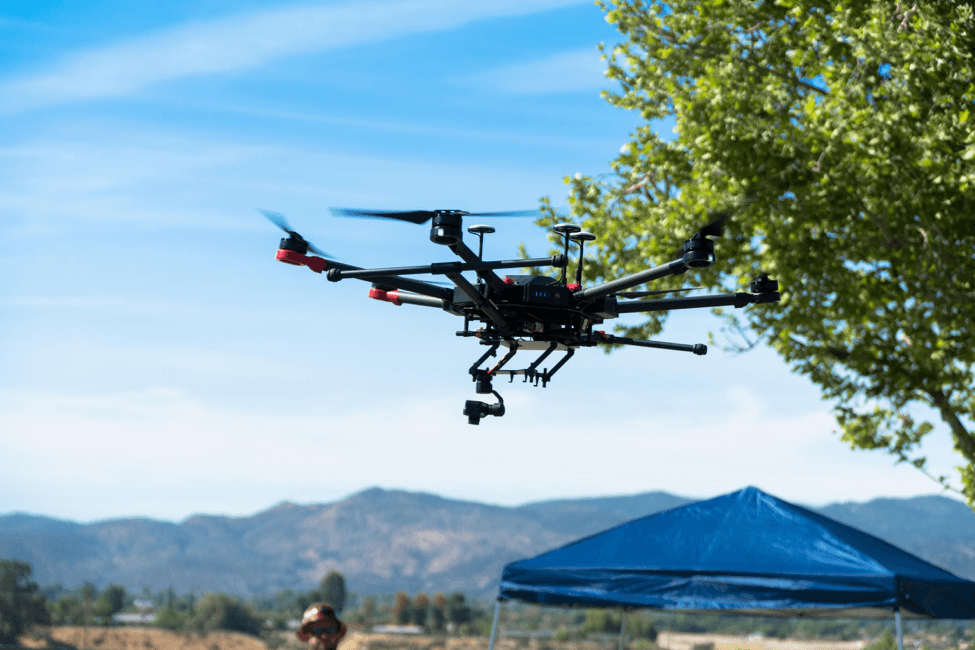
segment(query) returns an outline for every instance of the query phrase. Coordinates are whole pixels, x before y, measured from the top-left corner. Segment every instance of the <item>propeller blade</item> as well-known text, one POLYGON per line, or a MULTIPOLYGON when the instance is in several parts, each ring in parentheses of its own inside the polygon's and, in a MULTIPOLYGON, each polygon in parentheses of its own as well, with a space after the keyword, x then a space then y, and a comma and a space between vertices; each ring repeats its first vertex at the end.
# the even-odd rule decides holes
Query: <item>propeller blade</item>
POLYGON ((452 213, 467 216, 496 217, 530 217, 539 215, 539 210, 500 211, 471 213, 460 210, 415 210, 409 211, 387 210, 369 210, 331 207, 328 210, 335 216, 366 218, 381 218, 405 221, 416 224, 421 224, 427 222, 439 213, 452 213))
POLYGON ((423 210, 405 211, 387 210, 366 210, 330 207, 329 210, 334 216, 339 216, 363 218, 384 218, 405 221, 416 224, 421 224, 428 221, 437 214, 437 211, 423 210))
POLYGON ((698 234, 704 237, 710 236, 719 237, 724 233, 724 225, 730 217, 730 213, 725 212, 723 213, 719 213, 715 219, 701 229, 698 234))
POLYGON ((262 209, 259 211, 270 221, 282 230, 290 235, 296 234, 291 228, 284 216, 280 213, 262 209))
POLYGON ((536 209, 531 210, 502 211, 490 212, 486 212, 466 213, 470 216, 497 217, 537 217, 541 213, 536 209))
POLYGON ((307 246, 309 251, 323 258, 334 259, 331 255, 323 251, 304 238, 298 233, 291 229, 290 225, 282 214, 277 212, 261 209, 260 212, 270 221, 286 233, 292 238, 304 242, 307 246))
MULTIPOLYGON (((724 231, 724 226, 730 217, 730 212, 724 212, 720 213, 711 213, 712 215, 716 214, 716 218, 704 226, 692 236, 692 238, 719 237, 723 235, 724 231)), ((676 258, 682 257, 684 251, 683 244, 672 254, 676 258)))
POLYGON ((335 260, 335 258, 326 252, 320 249, 316 246, 310 242, 304 240, 307 245, 309 250, 315 254, 321 257, 329 259, 335 260))
POLYGON ((623 292, 615 294, 618 297, 633 299, 654 295, 658 295, 691 291, 704 289, 706 287, 688 287, 686 288, 663 290, 653 290, 641 291, 623 292))

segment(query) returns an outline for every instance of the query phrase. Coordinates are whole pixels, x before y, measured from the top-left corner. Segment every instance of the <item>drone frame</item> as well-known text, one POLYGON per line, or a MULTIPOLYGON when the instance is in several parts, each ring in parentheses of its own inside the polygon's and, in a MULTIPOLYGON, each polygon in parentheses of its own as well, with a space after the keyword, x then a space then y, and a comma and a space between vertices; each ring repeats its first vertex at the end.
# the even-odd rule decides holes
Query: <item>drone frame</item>
MULTIPOLYGON (((403 212, 332 209, 333 213, 355 216, 394 218, 418 224, 431 220, 430 241, 448 247, 461 261, 372 269, 357 267, 320 256, 309 256, 307 252, 322 253, 290 228, 279 214, 264 213, 289 235, 282 240, 275 259, 295 266, 304 266, 334 282, 352 278, 373 283, 368 297, 386 302, 438 308, 464 318, 464 328, 457 336, 478 338, 488 349, 469 369, 477 394, 494 394, 497 404, 468 400, 463 411, 470 424, 478 424, 484 416, 503 416, 505 403, 493 386, 493 378, 508 375, 510 384, 520 374, 524 382, 545 387, 579 348, 601 345, 622 345, 706 354, 708 346, 618 337, 591 328, 620 314, 763 304, 780 301, 777 282, 762 274, 751 282, 748 292, 619 301, 628 289, 670 276, 712 266, 716 261, 712 236, 720 236, 726 215, 720 217, 687 240, 675 260, 585 289, 581 287, 584 244, 596 238, 570 222, 552 227, 564 240, 564 252, 550 257, 491 261, 483 261, 483 237, 495 228, 478 224, 467 229, 480 238, 477 254, 463 242, 462 225, 463 216, 509 216, 514 213, 469 213, 459 210, 444 210, 403 212), (500 278, 497 269, 560 267, 561 278, 534 287, 529 276, 518 276, 525 288, 523 296, 512 300, 512 277, 500 278), (541 354, 524 369, 504 369, 519 350, 541 350, 541 354), (570 240, 580 245, 575 284, 567 281, 570 240), (407 277, 414 275, 442 275, 453 283, 453 288, 407 277), (566 353, 551 369, 538 367, 556 350, 566 353), (491 368, 481 368, 502 346, 508 350, 491 368), (553 315, 532 324, 523 320, 540 312, 553 315), (479 279, 476 285, 461 274, 474 271, 479 279), (474 331, 470 327, 473 320, 485 325, 474 331)), ((638 297, 670 291, 647 291, 630 294, 638 297)))

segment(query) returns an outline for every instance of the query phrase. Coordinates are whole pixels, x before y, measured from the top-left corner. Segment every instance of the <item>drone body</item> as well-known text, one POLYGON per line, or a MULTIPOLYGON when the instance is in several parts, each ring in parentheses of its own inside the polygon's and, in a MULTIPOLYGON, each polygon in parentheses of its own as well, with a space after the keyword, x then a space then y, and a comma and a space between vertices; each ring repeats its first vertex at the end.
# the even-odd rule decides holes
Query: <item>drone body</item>
POLYGON ((477 254, 463 242, 462 223, 463 216, 526 216, 535 212, 474 214, 456 210, 395 212, 332 209, 333 213, 346 216, 390 218, 420 224, 431 221, 430 240, 448 247, 461 261, 367 270, 333 260, 299 236, 278 213, 263 213, 289 235, 281 241, 276 258, 285 263, 307 267, 334 282, 353 278, 373 283, 368 297, 398 305, 407 304, 437 308, 462 318, 465 325, 456 335, 476 338, 489 349, 469 368, 478 394, 494 394, 497 404, 467 401, 463 412, 471 425, 488 415, 501 416, 505 412, 503 400, 493 387, 493 379, 506 374, 511 382, 517 374, 534 385, 546 386, 556 372, 572 357, 577 348, 616 344, 707 354, 706 346, 624 338, 610 335, 593 328, 624 313, 733 306, 739 308, 749 304, 778 302, 778 284, 763 274, 751 282, 750 293, 734 293, 703 296, 630 300, 669 291, 627 292, 632 288, 654 280, 714 265, 714 242, 708 237, 721 235, 723 217, 702 229, 684 244, 678 257, 665 264, 585 289, 581 285, 584 244, 596 238, 573 224, 559 224, 553 228, 564 240, 564 253, 547 258, 483 261, 483 236, 496 231, 489 225, 473 225, 467 230, 480 238, 477 254), (559 279, 542 275, 499 275, 496 270, 553 267, 562 270, 559 279), (506 366, 519 350, 542 351, 528 366, 516 370, 506 366), (574 283, 567 279, 570 242, 580 246, 574 283), (423 274, 443 275, 455 286, 442 286, 408 277, 423 274), (491 368, 480 366, 496 354, 502 346, 508 350, 491 368), (540 365, 555 352, 564 353, 550 369, 540 365), (476 283, 462 275, 466 272, 476 272, 476 283))

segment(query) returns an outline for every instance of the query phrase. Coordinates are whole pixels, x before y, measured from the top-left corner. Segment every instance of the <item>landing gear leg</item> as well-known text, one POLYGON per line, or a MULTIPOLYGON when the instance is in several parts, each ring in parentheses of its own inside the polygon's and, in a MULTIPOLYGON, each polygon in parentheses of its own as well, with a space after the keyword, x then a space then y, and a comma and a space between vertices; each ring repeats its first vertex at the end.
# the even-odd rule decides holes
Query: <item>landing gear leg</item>
POLYGON ((494 343, 491 347, 469 370, 475 383, 475 389, 477 394, 493 394, 499 401, 495 404, 488 404, 484 402, 469 400, 465 402, 464 415, 468 416, 468 424, 478 425, 481 419, 489 415, 499 417, 504 415, 505 411, 503 400, 498 392, 493 389, 492 381, 497 371, 514 356, 518 349, 518 344, 512 340, 510 344, 510 350, 495 366, 488 370, 479 368, 480 364, 495 353, 501 343, 494 343))

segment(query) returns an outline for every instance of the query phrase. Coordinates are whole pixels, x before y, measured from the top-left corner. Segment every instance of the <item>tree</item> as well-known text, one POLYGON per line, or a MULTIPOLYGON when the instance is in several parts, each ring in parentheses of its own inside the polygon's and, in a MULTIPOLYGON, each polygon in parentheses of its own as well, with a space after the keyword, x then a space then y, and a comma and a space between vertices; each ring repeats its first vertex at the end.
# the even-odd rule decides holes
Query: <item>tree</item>
POLYGON ((601 634, 606 633, 619 634, 621 623, 621 615, 617 612, 601 609, 591 609, 586 612, 585 621, 580 629, 581 634, 597 633, 601 634))
POLYGON ((431 626, 434 631, 442 632, 445 629, 447 617, 447 600, 445 596, 441 591, 434 594, 433 602, 433 606, 431 610, 431 626))
POLYGON ((186 622, 187 628, 208 633, 217 630, 237 631, 256 636, 260 635, 264 624, 251 610, 238 600, 225 594, 208 594, 199 601, 191 617, 186 622))
POLYGON ((187 616, 181 613, 172 605, 168 605, 156 614, 153 624, 158 627, 174 631, 179 631, 183 630, 186 623, 187 616))
POLYGON ((427 623, 427 618, 430 605, 430 599, 423 591, 416 594, 413 600, 413 608, 412 619, 415 624, 421 627, 425 627, 427 623))
POLYGON ((363 598, 359 608, 363 624, 367 630, 372 626, 376 610, 376 603, 374 598, 368 596, 363 598))
POLYGON ((471 622, 474 617, 472 609, 467 603, 464 594, 460 592, 454 592, 449 598, 447 602, 447 616, 450 622, 454 623, 458 627, 463 624, 471 622))
POLYGON ((50 606, 50 612, 52 624, 61 625, 81 625, 84 621, 84 610, 80 599, 76 595, 70 594, 64 594, 50 606))
POLYGON ((322 600, 330 605, 339 613, 343 610, 347 595, 345 578, 340 572, 332 570, 328 572, 321 582, 319 592, 322 600))
MULTIPOLYGON (((962 459, 959 490, 975 508, 975 255, 975 67, 975 21, 971 4, 939 0, 917 4, 888 0, 784 0, 743 3, 720 0, 604 0, 599 3, 626 41, 604 52, 609 76, 621 84, 618 92, 603 94, 612 105, 639 112, 645 122, 631 135, 605 177, 567 177, 572 218, 600 236, 584 275, 589 281, 610 279, 674 259, 681 243, 717 213, 730 211, 726 236, 717 242, 718 271, 690 271, 671 284, 727 288, 765 272, 781 282, 782 302, 746 309, 741 316, 723 312, 725 330, 740 350, 766 340, 794 370, 809 377, 832 403, 843 440, 856 449, 885 449, 900 462, 910 462, 948 487, 949 478, 931 474, 918 446, 940 417, 962 459), (676 137, 667 140, 655 132, 663 120, 674 120, 676 137)), ((649 337, 660 331, 666 312, 650 312, 642 325, 619 329, 631 336, 649 337)), ((544 226, 563 220, 543 198, 544 226)))
POLYGON ((16 644, 19 636, 35 625, 50 624, 50 618, 46 605, 46 599, 39 591, 37 583, 32 580, 32 566, 26 562, 9 559, 0 559, 0 644, 7 645, 16 644))
POLYGON ((400 591, 395 594, 393 608, 393 623, 401 625, 407 625, 410 621, 412 609, 409 596, 404 591, 400 591))
POLYGON ((127 598, 127 594, 124 586, 116 584, 109 584, 102 593, 95 605, 94 610, 96 615, 110 620, 113 615, 121 611, 125 606, 127 598))

